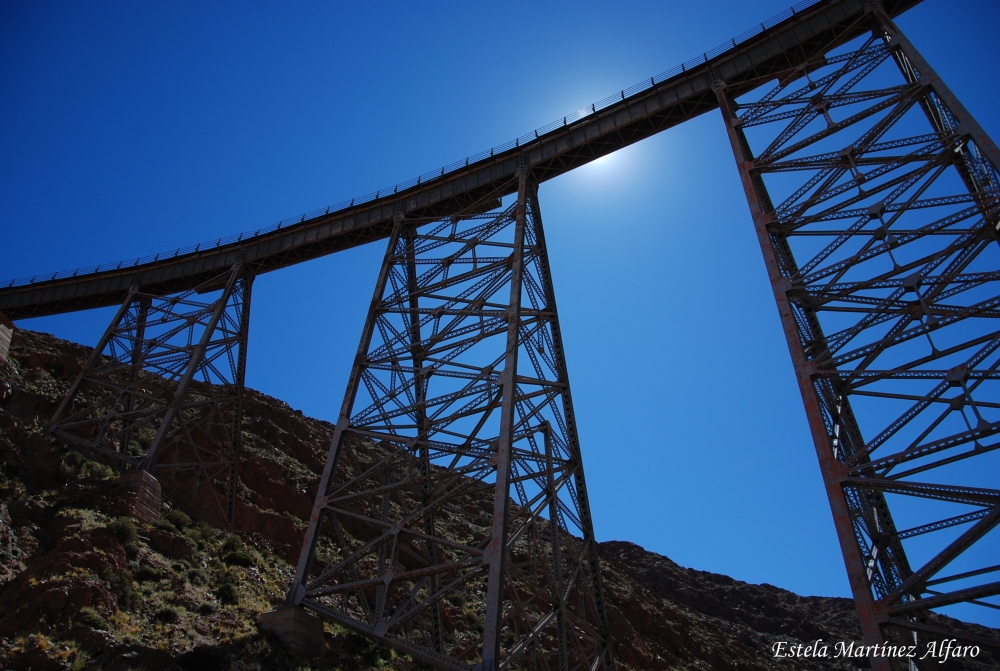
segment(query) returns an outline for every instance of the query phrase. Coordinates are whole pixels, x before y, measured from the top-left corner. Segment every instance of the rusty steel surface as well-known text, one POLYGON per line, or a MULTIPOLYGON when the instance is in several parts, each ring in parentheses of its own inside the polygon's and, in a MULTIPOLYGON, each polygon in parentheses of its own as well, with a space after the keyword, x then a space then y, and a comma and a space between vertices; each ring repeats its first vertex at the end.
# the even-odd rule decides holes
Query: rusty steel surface
MULTIPOLYGON (((705 57, 705 62, 687 64, 682 71, 630 95, 622 91, 620 99, 566 125, 553 127, 536 137, 520 138, 517 146, 459 167, 367 202, 333 211, 303 215, 303 220, 266 233, 245 235, 225 244, 211 243, 158 255, 135 266, 130 262, 92 272, 92 268, 60 274, 39 275, 27 284, 0 282, 0 310, 14 320, 120 304, 135 280, 150 294, 165 295, 193 289, 215 274, 227 270, 240 255, 256 275, 389 236, 394 212, 399 208, 410 217, 447 216, 466 209, 486 193, 513 194, 513 190, 498 192, 497 185, 512 183, 522 152, 536 179, 541 183, 718 107, 712 87, 712 71, 725 78, 734 91, 746 92, 763 77, 772 77, 796 67, 829 46, 831 35, 846 39, 856 37, 843 28, 857 25, 857 17, 864 14, 867 0, 820 0, 745 40, 705 57)), ((894 17, 920 0, 884 0, 885 9, 894 17)))
MULTIPOLYGON (((886 14, 874 9, 858 19, 861 35, 850 42, 832 39, 831 47, 787 77, 746 95, 730 89, 722 76, 716 78, 717 95, 759 239, 792 358, 866 642, 874 644, 967 636, 927 619, 930 609, 961 603, 997 608, 980 600, 1000 593, 995 548, 1000 511, 996 450, 1000 431, 1000 182, 998 149, 886 14)), ((890 669, 888 660, 875 658, 872 668, 890 669)))
POLYGON ((526 169, 514 180, 519 200, 506 211, 464 218, 410 220, 398 212, 315 502, 288 601, 443 669, 493 671, 504 668, 580 670, 613 669, 604 599, 568 377, 534 181, 526 169))

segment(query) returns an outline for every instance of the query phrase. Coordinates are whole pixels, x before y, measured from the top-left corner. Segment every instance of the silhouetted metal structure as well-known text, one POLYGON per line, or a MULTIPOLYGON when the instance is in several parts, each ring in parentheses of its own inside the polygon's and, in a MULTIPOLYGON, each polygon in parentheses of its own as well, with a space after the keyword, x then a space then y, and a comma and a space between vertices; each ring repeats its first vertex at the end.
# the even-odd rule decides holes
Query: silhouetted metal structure
POLYGON ((236 488, 236 464, 241 441, 242 405, 252 277, 240 259, 230 269, 193 290, 167 297, 146 293, 134 284, 86 364, 60 404, 48 428, 49 432, 93 456, 113 463, 124 471, 143 470, 153 475, 177 502, 193 513, 228 528, 232 521, 236 488))
POLYGON ((716 89, 789 345, 865 636, 869 643, 881 643, 886 629, 968 640, 969 636, 928 619, 929 609, 963 602, 982 605, 979 599, 1000 593, 994 529, 1000 521, 1000 490, 995 489, 1000 427, 1000 291, 1000 250, 996 244, 1000 222, 1000 152, 886 14, 874 5, 856 20, 865 33, 848 45, 837 35, 788 73, 761 73, 761 85, 777 77, 777 85, 734 99, 720 72, 716 89))
POLYGON ((711 52, 505 145, 393 187, 260 230, 139 260, 8 282, 0 291, 0 309, 14 320, 112 304, 121 308, 51 423, 56 436, 128 468, 154 473, 184 506, 224 524, 232 520, 251 280, 256 275, 374 240, 389 242, 288 602, 355 629, 446 669, 605 669, 613 667, 581 461, 537 201, 537 184, 708 111, 722 110, 787 338, 867 642, 949 637, 993 645, 949 628, 930 611, 956 603, 979 604, 1000 591, 985 545, 995 543, 1000 506, 996 480, 1000 360, 997 235, 1000 212, 997 148, 892 22, 918 0, 821 0, 800 5, 711 52), (516 205, 497 214, 501 197, 517 193, 516 205), (472 627, 457 635, 450 624, 459 616, 472 627))
POLYGON ((306 534, 289 601, 443 668, 459 670, 507 668, 613 669, 597 556, 580 451, 535 185, 526 170, 520 172, 517 202, 501 213, 426 221, 397 215, 306 534))

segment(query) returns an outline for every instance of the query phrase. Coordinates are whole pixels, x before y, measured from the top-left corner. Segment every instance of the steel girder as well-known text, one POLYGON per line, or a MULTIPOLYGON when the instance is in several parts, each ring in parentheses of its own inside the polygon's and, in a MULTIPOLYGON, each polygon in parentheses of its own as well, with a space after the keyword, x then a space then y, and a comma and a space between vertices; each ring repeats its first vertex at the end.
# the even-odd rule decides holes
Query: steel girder
POLYGON ((535 185, 523 168, 517 179, 518 201, 503 212, 419 221, 397 215, 346 392, 288 601, 444 669, 613 669, 597 553, 535 185))
MULTIPOLYGON (((871 644, 896 635, 964 638, 930 618, 928 610, 963 602, 997 608, 985 599, 1000 593, 995 562, 1000 542, 1000 451, 1000 299, 1000 253, 997 242, 1000 201, 997 148, 888 17, 874 5, 858 22, 869 34, 826 52, 777 78, 777 85, 735 98, 719 77, 716 89, 784 327, 865 637, 871 644)), ((875 659, 875 668, 888 668, 887 661, 875 659)))
POLYGON ((166 297, 146 293, 135 283, 85 365, 62 400, 47 429, 53 435, 124 472, 139 469, 152 473, 177 504, 195 515, 227 528, 233 521, 237 458, 241 446, 242 407, 252 276, 239 259, 231 268, 194 290, 166 297))

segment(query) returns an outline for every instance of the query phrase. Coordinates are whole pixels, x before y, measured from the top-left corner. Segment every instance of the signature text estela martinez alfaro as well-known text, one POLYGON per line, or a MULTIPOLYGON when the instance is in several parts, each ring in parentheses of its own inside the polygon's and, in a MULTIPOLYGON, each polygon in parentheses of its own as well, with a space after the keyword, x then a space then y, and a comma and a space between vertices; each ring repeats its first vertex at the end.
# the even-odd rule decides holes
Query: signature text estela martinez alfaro
POLYGON ((867 645, 862 643, 841 641, 829 644, 820 639, 811 644, 793 643, 786 641, 775 642, 772 646, 773 658, 800 658, 821 657, 866 659, 875 657, 884 658, 931 660, 943 663, 949 659, 960 658, 975 658, 981 653, 978 645, 961 645, 956 638, 929 642, 923 645, 895 645, 884 643, 876 645, 867 645))

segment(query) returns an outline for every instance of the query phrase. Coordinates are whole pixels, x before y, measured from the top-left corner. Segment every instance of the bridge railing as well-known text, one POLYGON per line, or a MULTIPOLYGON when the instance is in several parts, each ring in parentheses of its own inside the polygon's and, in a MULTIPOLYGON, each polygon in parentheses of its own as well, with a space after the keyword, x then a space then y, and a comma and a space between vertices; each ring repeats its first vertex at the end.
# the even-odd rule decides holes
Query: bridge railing
POLYGON ((551 133, 620 104, 632 96, 652 89, 667 81, 705 64, 746 42, 802 11, 830 0, 804 0, 795 5, 697 57, 556 120, 514 140, 504 143, 393 186, 340 202, 336 204, 282 220, 269 226, 179 248, 129 260, 82 267, 77 269, 22 277, 0 282, 0 288, 8 288, 138 266, 236 243, 334 213, 348 211, 356 206, 366 204, 436 179, 517 147, 529 145, 551 133))

